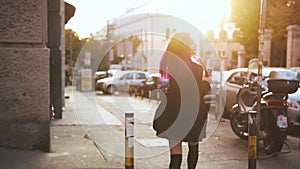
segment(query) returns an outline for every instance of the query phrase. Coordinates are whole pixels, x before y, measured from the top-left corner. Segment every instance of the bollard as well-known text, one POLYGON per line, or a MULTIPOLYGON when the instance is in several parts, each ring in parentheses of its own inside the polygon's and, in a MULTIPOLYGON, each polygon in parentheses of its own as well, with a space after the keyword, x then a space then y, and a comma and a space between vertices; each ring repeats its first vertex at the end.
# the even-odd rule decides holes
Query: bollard
POLYGON ((125 113, 125 169, 133 169, 134 167, 134 113, 125 113))
POLYGON ((138 95, 138 90, 136 86, 134 89, 134 92, 136 98, 138 95))
POLYGON ((160 94, 161 90, 159 88, 157 92, 156 90, 156 96, 157 102, 158 104, 161 98, 161 92, 160 94))
POLYGON ((148 91, 149 103, 151 101, 152 97, 152 90, 149 89, 148 91))
POLYGON ((145 94, 143 87, 140 92, 141 97, 142 101, 144 97, 144 92, 145 94))
POLYGON ((256 165, 257 151, 257 140, 256 123, 256 111, 249 111, 248 118, 248 134, 249 132, 248 141, 248 169, 256 169, 256 165))

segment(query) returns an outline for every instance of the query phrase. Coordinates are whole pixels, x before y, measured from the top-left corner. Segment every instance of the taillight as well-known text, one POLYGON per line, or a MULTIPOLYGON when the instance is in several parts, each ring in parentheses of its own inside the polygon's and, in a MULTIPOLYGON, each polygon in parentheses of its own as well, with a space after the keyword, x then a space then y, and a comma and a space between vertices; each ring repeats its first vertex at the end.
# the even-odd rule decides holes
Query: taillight
POLYGON ((284 115, 284 113, 280 111, 278 111, 277 114, 277 116, 284 115))
POLYGON ((268 101, 269 105, 274 106, 285 106, 285 102, 269 102, 268 101))
MULTIPOLYGON (((279 102, 268 102, 270 106, 275 106, 284 107, 285 106, 285 102, 281 102, 277 101, 279 102)), ((281 111, 279 111, 276 113, 278 115, 276 116, 285 115, 285 113, 281 111)))

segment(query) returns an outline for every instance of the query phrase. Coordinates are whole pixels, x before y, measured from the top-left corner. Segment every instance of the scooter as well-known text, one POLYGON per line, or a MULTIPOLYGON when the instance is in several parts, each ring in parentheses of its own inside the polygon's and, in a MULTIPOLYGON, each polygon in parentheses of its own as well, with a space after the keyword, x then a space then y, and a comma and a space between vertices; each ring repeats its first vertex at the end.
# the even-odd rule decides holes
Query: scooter
MULTIPOLYGON (((258 140, 263 142, 263 147, 266 153, 266 154, 270 154, 280 152, 284 144, 288 129, 288 121, 287 114, 288 104, 287 100, 289 94, 296 92, 299 86, 299 81, 296 77, 297 75, 293 78, 287 78, 280 75, 280 72, 271 72, 269 76, 266 80, 268 84, 267 88, 263 88, 262 97, 260 101, 261 103, 260 118, 259 131, 257 131, 258 135, 258 140)), ((232 107, 232 114, 230 120, 231 127, 234 133, 241 138, 245 140, 248 136, 248 112, 251 110, 256 110, 257 108, 256 103, 257 105, 256 95, 257 97, 257 83, 252 81, 246 81, 243 88, 240 89, 237 95, 238 103, 232 107)))

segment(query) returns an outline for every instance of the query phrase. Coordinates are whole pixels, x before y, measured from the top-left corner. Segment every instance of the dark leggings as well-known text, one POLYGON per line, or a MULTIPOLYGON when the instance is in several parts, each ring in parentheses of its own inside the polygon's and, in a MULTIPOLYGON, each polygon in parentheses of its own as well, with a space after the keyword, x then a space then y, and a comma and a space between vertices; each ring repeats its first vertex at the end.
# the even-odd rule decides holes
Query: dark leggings
POLYGON ((195 145, 191 145, 189 144, 188 146, 189 148, 187 160, 188 164, 188 169, 195 169, 197 164, 199 154, 198 156, 198 150, 199 144, 195 145))
POLYGON ((180 169, 181 164, 182 160, 182 154, 171 154, 170 164, 169 165, 169 169, 180 169))
MULTIPOLYGON (((189 149, 187 159, 188 169, 195 169, 196 167, 199 155, 198 152, 199 144, 195 145, 190 145, 189 143, 188 147, 189 149)), ((169 169, 180 169, 181 164, 182 160, 182 154, 171 154, 170 164, 169 165, 169 169)))

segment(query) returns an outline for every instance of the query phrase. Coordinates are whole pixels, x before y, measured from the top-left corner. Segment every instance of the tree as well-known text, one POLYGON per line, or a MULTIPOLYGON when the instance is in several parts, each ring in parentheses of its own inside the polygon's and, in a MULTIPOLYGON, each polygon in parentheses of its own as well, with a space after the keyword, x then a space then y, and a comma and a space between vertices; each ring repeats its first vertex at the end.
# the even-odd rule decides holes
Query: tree
MULTIPOLYGON (((289 25, 300 24, 300 13, 297 11, 300 11, 300 0, 267 0, 266 28, 272 29, 273 31, 272 37, 271 58, 271 66, 285 66, 287 36, 286 27, 289 25)), ((257 55, 258 53, 258 36, 260 13, 260 0, 229 0, 232 10, 232 19, 240 29, 244 36, 240 41, 245 47, 246 53, 257 55)))
POLYGON ((87 39, 80 39, 76 32, 71 29, 65 29, 65 60, 73 63, 71 64, 74 64, 77 60, 79 54, 81 50, 81 49, 85 43, 87 39))
POLYGON ((268 7, 267 12, 267 27, 272 29, 273 30, 272 37, 272 52, 271 50, 272 57, 271 62, 271 66, 285 66, 285 62, 287 46, 287 32, 286 30, 287 26, 296 24, 300 24, 300 13, 297 11, 300 11, 300 0, 282 0, 278 1, 268 1, 267 6, 268 7))
POLYGON ((253 54, 257 55, 258 51, 258 40, 259 18, 259 13, 260 1, 258 0, 229 0, 229 2, 231 6, 232 11, 231 18, 233 22, 236 22, 236 26, 240 28, 240 32, 243 34, 243 38, 239 38, 239 42, 245 46, 245 51, 249 54, 253 54))

